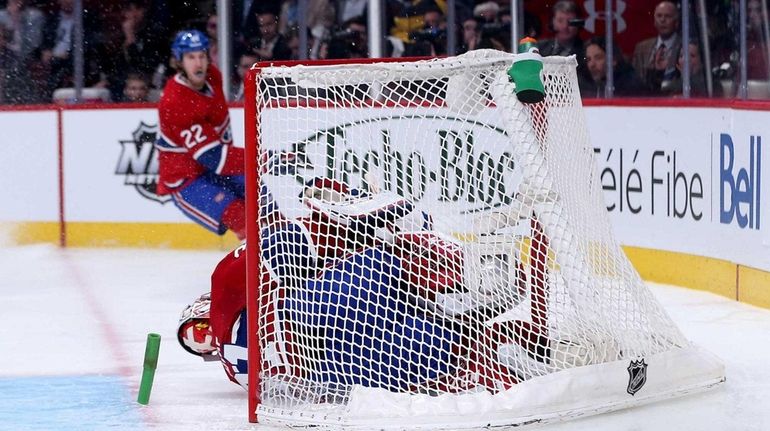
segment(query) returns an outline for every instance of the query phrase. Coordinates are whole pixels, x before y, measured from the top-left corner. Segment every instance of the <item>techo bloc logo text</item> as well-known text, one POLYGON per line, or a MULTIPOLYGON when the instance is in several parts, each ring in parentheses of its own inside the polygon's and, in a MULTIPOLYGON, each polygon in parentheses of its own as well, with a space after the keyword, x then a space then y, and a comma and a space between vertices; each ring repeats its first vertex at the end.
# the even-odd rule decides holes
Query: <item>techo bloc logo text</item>
POLYGON ((475 211, 511 203, 520 178, 510 148, 510 140, 502 129, 478 121, 470 124, 456 123, 428 115, 412 115, 379 116, 376 122, 369 118, 315 131, 305 140, 292 144, 290 149, 272 152, 265 168, 270 174, 295 176, 302 182, 313 176, 334 178, 352 186, 364 190, 380 187, 418 202, 424 199, 446 203, 460 203, 468 207, 465 211, 475 211), (410 126, 415 118, 422 120, 420 128, 410 126))
POLYGON ((746 160, 745 156, 739 158, 740 146, 737 150, 732 138, 729 134, 724 133, 720 135, 719 194, 719 219, 721 224, 731 224, 736 220, 739 227, 759 230, 761 217, 761 136, 750 136, 748 159, 748 165, 741 166, 736 160, 746 160))

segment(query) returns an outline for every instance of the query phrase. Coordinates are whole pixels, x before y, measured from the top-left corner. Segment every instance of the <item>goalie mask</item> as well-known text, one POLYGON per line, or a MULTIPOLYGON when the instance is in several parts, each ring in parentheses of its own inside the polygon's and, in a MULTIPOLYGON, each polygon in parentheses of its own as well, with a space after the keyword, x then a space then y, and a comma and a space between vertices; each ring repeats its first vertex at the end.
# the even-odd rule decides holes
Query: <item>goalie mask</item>
POLYGON ((213 333, 211 329, 209 320, 210 314, 210 293, 205 293, 199 297, 196 301, 186 307, 183 311, 180 317, 177 333, 177 337, 180 344, 185 350, 195 355, 200 356, 207 360, 212 359, 217 353, 217 349, 215 345, 213 333))

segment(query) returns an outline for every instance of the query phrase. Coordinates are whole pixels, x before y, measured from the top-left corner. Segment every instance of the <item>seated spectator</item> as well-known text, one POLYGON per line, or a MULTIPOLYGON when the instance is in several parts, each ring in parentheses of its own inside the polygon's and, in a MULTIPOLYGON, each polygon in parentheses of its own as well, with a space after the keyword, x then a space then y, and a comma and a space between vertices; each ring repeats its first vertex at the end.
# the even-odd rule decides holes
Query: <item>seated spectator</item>
MULTIPOLYGON (((539 16, 525 10, 524 15, 523 36, 527 36, 538 40, 542 31, 542 24, 539 16)), ((510 25, 510 22, 507 24, 510 25)))
POLYGON ((256 40, 252 41, 251 45, 253 50, 262 61, 275 60, 288 60, 291 56, 291 51, 284 36, 278 32, 278 18, 274 13, 268 12, 257 14, 257 22, 259 29, 259 34, 256 40))
POLYGON ((216 12, 211 14, 209 14, 206 20, 206 34, 209 39, 209 56, 210 62, 219 68, 219 49, 217 29, 218 29, 217 16, 216 12))
POLYGON ((299 54, 300 50, 299 35, 297 29, 293 29, 284 35, 286 42, 288 48, 290 53, 289 60, 297 60, 300 58, 299 54))
POLYGON ((340 0, 338 3, 338 22, 345 22, 360 17, 365 17, 369 0, 340 0))
MULTIPOLYGON (((406 43, 411 43, 410 36, 413 32, 420 31, 424 26, 424 15, 428 10, 437 9, 442 10, 438 3, 441 3, 445 9, 446 7, 444 2, 437 2, 433 0, 388 0, 385 2, 386 8, 385 12, 387 25, 389 29, 388 35, 396 38, 406 43)), ((366 15, 361 16, 366 17, 366 15)))
POLYGON ((149 102, 149 85, 146 78, 142 75, 137 73, 129 73, 126 78, 124 83, 123 96, 121 102, 140 103, 149 102))
MULTIPOLYGON (((332 34, 326 47, 326 58, 334 59, 347 58, 368 58, 368 38, 366 22, 363 17, 356 17, 345 22, 340 30, 332 34)), ((324 52, 324 46, 320 50, 324 52)))
POLYGON ((445 16, 438 7, 434 7, 427 10, 423 16, 423 29, 410 33, 410 43, 405 46, 404 56, 427 56, 446 55, 447 43, 447 26, 445 16))
POLYGON ((494 47, 490 38, 482 36, 482 24, 477 18, 469 18, 462 23, 462 44, 458 52, 459 54, 478 49, 493 49, 494 47))
POLYGON ((116 56, 112 60, 111 67, 108 71, 112 78, 111 83, 111 89, 113 100, 121 100, 123 96, 123 86, 128 73, 138 73, 144 76, 151 76, 158 66, 165 61, 168 51, 165 40, 168 33, 164 30, 156 27, 148 13, 146 0, 128 0, 123 5, 121 11, 121 31, 122 42, 116 56))
MULTIPOLYGON (((308 29, 319 31, 328 30, 334 26, 335 22, 335 7, 332 1, 328 0, 315 0, 307 2, 306 21, 308 29)), ((280 14, 278 32, 287 36, 292 31, 297 31, 299 24, 299 9, 297 0, 287 0, 282 5, 280 14)))
POLYGON ((17 103, 13 94, 14 87, 11 78, 20 67, 20 62, 16 53, 9 46, 9 41, 13 39, 13 34, 12 30, 6 29, 2 23, 0 23, 0 104, 12 104, 17 103))
POLYGON ((498 14, 500 11, 500 6, 496 2, 492 1, 486 1, 488 2, 481 3, 476 6, 473 11, 473 15, 481 21, 485 23, 493 24, 498 22, 498 14))
POLYGON ((575 25, 573 20, 576 20, 578 16, 578 8, 575 2, 570 0, 559 0, 553 6, 550 26, 554 38, 541 41, 538 45, 541 56, 566 56, 575 55, 578 61, 577 74, 582 79, 590 79, 585 61, 585 51, 583 42, 579 36, 579 26, 575 25))
POLYGON ((669 0, 664 0, 655 7, 654 14, 654 25, 659 35, 642 41, 637 44, 634 51, 632 64, 640 79, 646 86, 650 95, 665 95, 662 87, 663 81, 671 81, 676 71, 676 64, 681 48, 681 38, 678 33, 680 14, 675 4, 669 0))
MULTIPOLYGON (((605 94, 607 72, 606 53, 606 43, 603 37, 592 38, 585 46, 587 66, 591 79, 579 79, 581 96, 585 98, 604 98, 605 94)), ((625 61, 619 49, 616 44, 613 53, 613 95, 631 97, 644 95, 644 87, 630 64, 625 61)))
POLYGON ((577 19, 578 9, 577 5, 571 0, 560 0, 554 4, 552 9, 551 28, 554 38, 543 40, 538 45, 541 55, 546 56, 558 55, 559 56, 565 56, 576 55, 579 60, 584 56, 584 49, 583 42, 579 37, 579 27, 571 24, 571 20, 577 19))
POLYGON ((16 53, 20 60, 25 61, 34 52, 40 47, 43 41, 43 33, 45 22, 45 16, 41 11, 33 7, 27 5, 25 0, 9 0, 5 9, 0 10, 0 24, 11 32, 11 36, 7 41, 7 47, 16 53))
POLYGON ((243 81, 250 67, 259 60, 255 53, 245 53, 240 56, 236 73, 236 78, 233 83, 233 101, 242 101, 244 96, 244 85, 243 81))
POLYGON ((768 55, 767 46, 763 30, 762 5, 761 0, 748 0, 747 5, 748 18, 747 27, 747 79, 754 80, 767 80, 770 76, 768 68, 768 55))
POLYGON ((503 24, 500 17, 501 9, 499 5, 492 1, 487 1, 476 6, 473 11, 474 16, 480 24, 482 38, 488 38, 492 44, 494 49, 506 51, 510 51, 510 13, 508 16, 508 26, 503 24))
POLYGON ((438 31, 442 30, 446 30, 446 20, 444 15, 440 8, 436 7, 432 7, 425 11, 423 17, 424 29, 436 30, 438 31))
MULTIPOLYGON (((45 97, 49 100, 56 88, 74 87, 72 53, 74 37, 74 0, 57 0, 58 10, 50 16, 45 26, 43 43, 41 47, 40 61, 47 70, 47 82, 45 86, 45 97)), ((99 34, 97 30, 99 23, 88 9, 83 10, 83 25, 84 35, 83 39, 85 63, 84 68, 85 87, 105 87, 107 83, 106 76, 103 70, 101 62, 105 57, 100 44, 99 34)))
MULTIPOLYGON (((701 51, 697 42, 691 42, 688 47, 688 51, 690 63, 690 85, 691 89, 690 94, 693 97, 709 97, 707 88, 706 75, 706 71, 703 65, 701 51)), ((684 57, 683 59, 684 49, 677 60, 676 70, 671 79, 663 81, 661 89, 663 94, 675 96, 681 95, 683 91, 683 79, 684 57)), ((721 97, 723 93, 721 82, 716 79, 712 81, 713 96, 717 97, 721 97)))

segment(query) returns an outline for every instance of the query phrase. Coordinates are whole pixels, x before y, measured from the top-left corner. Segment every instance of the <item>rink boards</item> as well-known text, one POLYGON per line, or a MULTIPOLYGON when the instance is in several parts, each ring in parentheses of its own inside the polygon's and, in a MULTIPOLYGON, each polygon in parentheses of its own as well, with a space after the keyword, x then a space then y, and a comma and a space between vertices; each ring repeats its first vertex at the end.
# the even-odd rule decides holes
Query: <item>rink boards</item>
MULTIPOLYGON (((770 308, 770 228, 767 211, 770 155, 770 123, 766 122, 767 110, 738 107, 668 107, 634 106, 591 106, 586 108, 587 122, 606 202, 617 236, 643 277, 650 280, 693 287, 770 308)), ((60 109, 47 107, 17 111, 0 110, 0 125, 5 154, 0 160, 0 199, 0 232, 7 242, 19 244, 42 242, 64 243, 69 246, 113 246, 229 249, 237 243, 233 236, 218 237, 188 221, 166 198, 153 193, 157 162, 151 146, 157 131, 157 112, 154 108, 127 109, 111 104, 108 109, 93 107, 60 109)), ((234 141, 243 143, 243 109, 231 107, 234 141)))

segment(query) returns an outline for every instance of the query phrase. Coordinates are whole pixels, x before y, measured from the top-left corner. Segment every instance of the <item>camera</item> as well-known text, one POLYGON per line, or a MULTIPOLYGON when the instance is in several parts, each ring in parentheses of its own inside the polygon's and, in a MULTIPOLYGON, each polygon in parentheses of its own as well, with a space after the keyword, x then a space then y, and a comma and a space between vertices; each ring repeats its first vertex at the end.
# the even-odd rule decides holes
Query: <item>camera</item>
POLYGON ((409 56, 419 56, 442 55, 446 54, 447 34, 446 30, 433 27, 431 28, 426 28, 409 33, 410 43, 406 44, 405 48, 404 55, 409 56))
POLYGON ((481 36, 487 38, 495 39, 499 39, 506 36, 507 32, 511 31, 510 30, 510 25, 503 24, 499 23, 486 23, 481 26, 481 36))
POLYGON ((348 58, 363 57, 367 56, 368 51, 368 47, 365 42, 364 35, 359 31, 351 29, 344 29, 332 33, 325 39, 328 44, 328 58, 348 58))
POLYGON ((446 37, 446 30, 435 28, 429 28, 411 32, 409 35, 410 40, 433 42, 437 40, 442 39, 446 37))
POLYGON ((574 19, 570 19, 568 22, 568 26, 573 27, 580 29, 584 28, 586 19, 576 18, 574 19))
POLYGON ((349 29, 343 29, 332 33, 328 37, 328 41, 339 40, 343 40, 360 39, 360 32, 355 30, 349 29))
POLYGON ((735 74, 735 70, 730 62, 725 62, 720 65, 716 66, 712 68, 712 76, 717 79, 732 79, 735 74))

